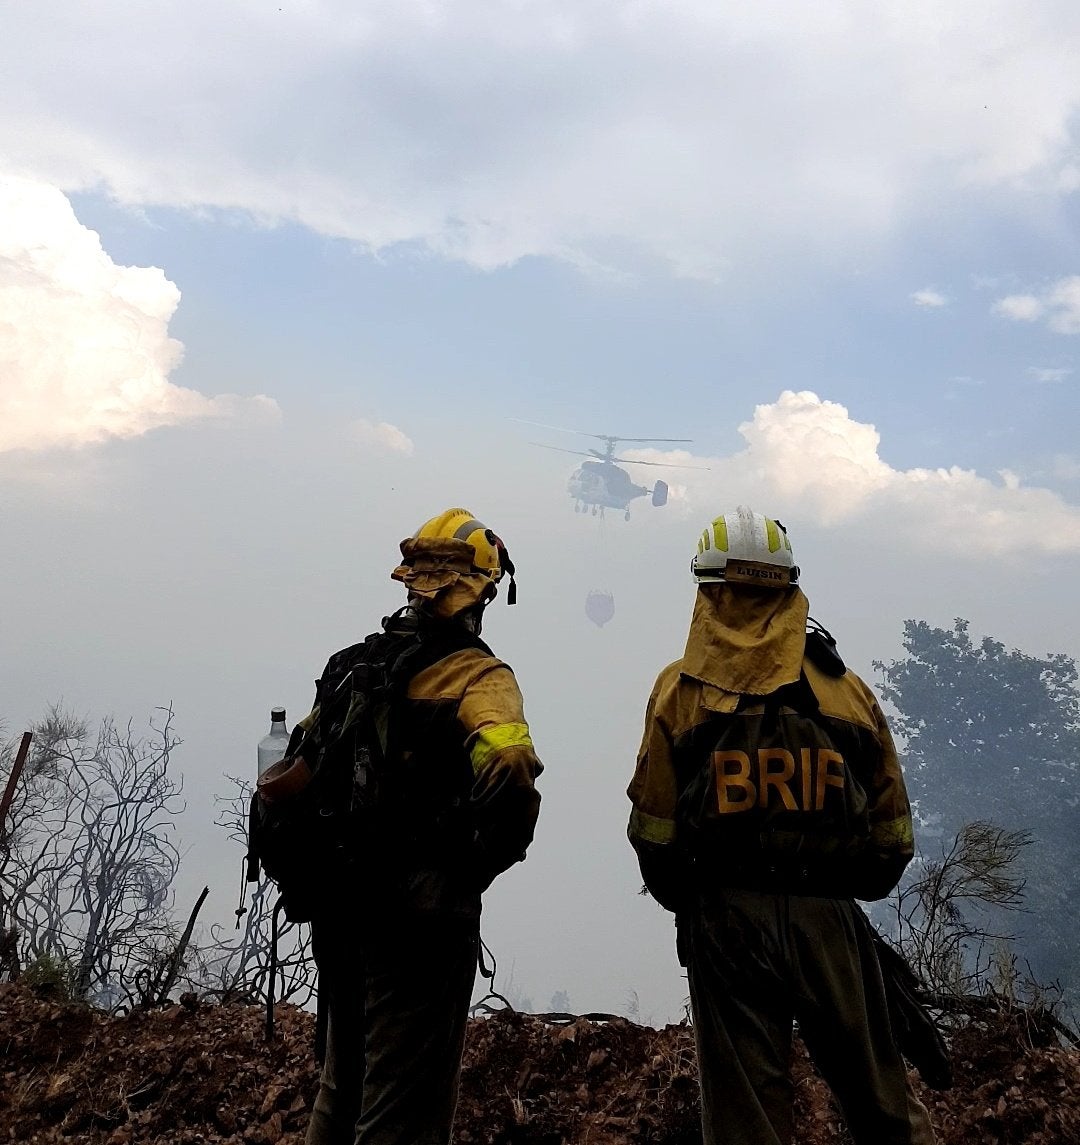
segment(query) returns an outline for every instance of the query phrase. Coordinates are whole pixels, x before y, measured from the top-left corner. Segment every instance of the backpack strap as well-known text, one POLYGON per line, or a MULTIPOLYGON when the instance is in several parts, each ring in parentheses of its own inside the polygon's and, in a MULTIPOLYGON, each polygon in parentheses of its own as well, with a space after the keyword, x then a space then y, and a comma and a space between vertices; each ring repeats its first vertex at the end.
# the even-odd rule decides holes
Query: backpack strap
POLYGON ((271 920, 271 934, 267 996, 265 1019, 265 1039, 268 1043, 273 1039, 274 1027, 274 1009, 276 998, 276 980, 278 969, 278 947, 280 915, 284 907, 284 896, 279 896, 272 911, 271 920))
POLYGON ((415 676, 454 653, 469 648, 476 648, 494 656, 486 643, 463 626, 452 622, 426 622, 422 617, 413 638, 391 653, 385 664, 386 709, 385 720, 375 720, 382 759, 393 759, 396 751, 397 730, 406 705, 408 686, 415 676))

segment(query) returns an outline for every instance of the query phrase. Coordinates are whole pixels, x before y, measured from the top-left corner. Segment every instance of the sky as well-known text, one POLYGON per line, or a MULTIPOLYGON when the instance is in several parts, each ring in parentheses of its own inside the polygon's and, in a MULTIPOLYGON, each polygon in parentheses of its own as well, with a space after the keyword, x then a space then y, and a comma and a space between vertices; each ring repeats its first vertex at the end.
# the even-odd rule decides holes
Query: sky
POLYGON ((625 833, 628 783, 654 675, 682 651, 694 593, 687 567, 703 524, 741 502, 782 517, 791 535, 813 614, 834 632, 850 666, 875 684, 872 660, 898 658, 906 618, 948 627, 955 617, 1029 654, 1080 653, 1073 579, 1080 546, 1080 9, 1066 1, 728 3, 638 0, 254 3, 249 0, 29 5, 0 0, 0 569, 5 587, 0 722, 15 735, 58 701, 79 715, 146 721, 172 704, 185 790, 178 914, 209 884, 206 918, 231 919, 242 859, 212 820, 229 775, 251 776, 271 705, 302 715, 327 655, 360 638, 401 601, 390 576, 400 539, 450 504, 464 504, 505 538, 519 570, 519 605, 491 607, 484 634, 517 673, 544 771, 541 822, 528 860, 499 880, 486 899, 484 933, 506 982, 541 1008, 560 990, 577 1010, 627 1010, 657 1022, 679 1019, 685 996, 668 915, 644 897, 625 833), (670 483, 667 506, 635 500, 630 518, 576 513, 566 482, 593 434, 692 439, 684 445, 624 442, 618 455, 662 467, 626 466, 639 484, 670 483), (616 616, 600 629, 583 614, 589 589, 612 592, 616 616))

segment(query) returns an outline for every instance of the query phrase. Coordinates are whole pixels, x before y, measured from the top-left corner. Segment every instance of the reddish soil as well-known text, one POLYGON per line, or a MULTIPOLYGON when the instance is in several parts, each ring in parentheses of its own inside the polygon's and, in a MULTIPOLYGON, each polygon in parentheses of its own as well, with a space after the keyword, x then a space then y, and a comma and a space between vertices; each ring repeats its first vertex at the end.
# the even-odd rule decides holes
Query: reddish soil
MULTIPOLYGON (((186 1000, 167 1009, 118 1017, 38 997, 17 984, 0 984, 0 1139, 33 1145, 73 1142, 88 1145, 300 1145, 317 1077, 312 1058, 312 1016, 285 1004, 277 1007, 277 1038, 268 1046, 263 1037, 263 1012, 260 1008, 186 1000)), ((536 1016, 506 1012, 471 1022, 456 1133, 458 1145, 696 1145, 699 1141, 692 1033, 682 1025, 656 1030, 621 1020, 553 1025, 536 1016)), ((970 1027, 954 1037, 957 1083, 948 1093, 932 1093, 915 1084, 931 1111, 943 1145, 1076 1145, 1080 1140, 1080 1051, 1032 1043, 1031 1029, 1017 1022, 992 1029, 970 1027)), ((799 1145, 837 1145, 848 1140, 828 1093, 800 1051, 795 1062, 799 1145)))

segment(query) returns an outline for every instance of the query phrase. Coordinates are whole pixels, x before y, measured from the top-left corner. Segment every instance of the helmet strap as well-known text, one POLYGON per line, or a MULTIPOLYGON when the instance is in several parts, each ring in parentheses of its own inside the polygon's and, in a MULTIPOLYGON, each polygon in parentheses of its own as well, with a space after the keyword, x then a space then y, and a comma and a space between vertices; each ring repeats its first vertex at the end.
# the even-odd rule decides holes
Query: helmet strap
POLYGON ((507 592, 507 606, 516 604, 517 598, 517 589, 515 577, 515 565, 509 554, 504 542, 489 529, 488 536, 491 543, 495 544, 498 553, 501 571, 509 577, 510 581, 507 592))

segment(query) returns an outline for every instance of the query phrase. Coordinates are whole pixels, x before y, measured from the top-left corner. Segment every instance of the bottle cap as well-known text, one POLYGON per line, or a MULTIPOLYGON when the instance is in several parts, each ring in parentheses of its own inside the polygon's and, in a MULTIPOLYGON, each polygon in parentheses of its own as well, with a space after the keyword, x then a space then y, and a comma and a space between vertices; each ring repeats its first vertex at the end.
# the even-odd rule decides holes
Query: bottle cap
POLYGON ((283 722, 286 717, 286 709, 282 707, 275 707, 271 709, 271 716, 272 722, 283 722))

